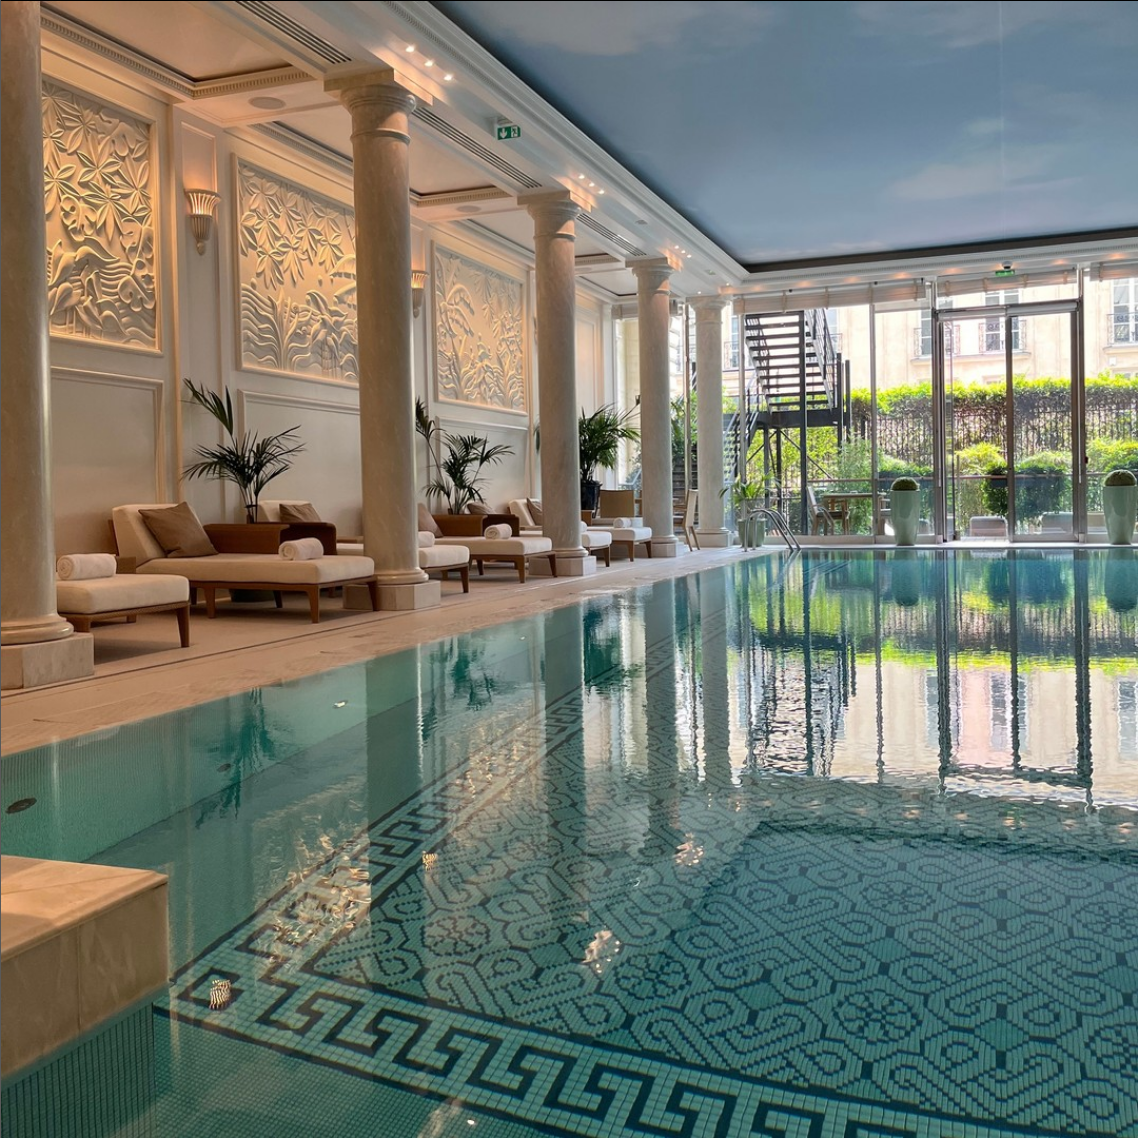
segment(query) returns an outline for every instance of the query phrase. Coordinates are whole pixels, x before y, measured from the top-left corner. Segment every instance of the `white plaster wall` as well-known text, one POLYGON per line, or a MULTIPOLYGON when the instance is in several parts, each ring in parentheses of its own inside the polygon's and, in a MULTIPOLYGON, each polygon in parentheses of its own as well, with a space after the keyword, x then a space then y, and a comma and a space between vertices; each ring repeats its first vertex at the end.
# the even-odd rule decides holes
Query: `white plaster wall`
MULTIPOLYGON (((154 173, 159 309, 158 349, 146 352, 58 336, 52 339, 54 474, 57 549, 61 553, 112 548, 108 519, 113 506, 130 501, 189 501, 205 522, 243 518, 236 490, 226 483, 185 479, 182 472, 200 446, 221 441, 221 431, 206 412, 185 400, 184 377, 219 393, 228 386, 242 426, 262 433, 297 426, 306 448, 291 470, 268 487, 265 497, 308 498, 345 532, 359 533, 361 496, 358 391, 354 383, 243 367, 238 344, 236 163, 238 158, 346 205, 352 203, 351 173, 342 166, 293 149, 251 128, 223 130, 178 106, 172 107, 134 89, 129 77, 116 78, 106 61, 86 62, 58 44, 45 48, 44 74, 154 123, 156 161, 154 173), (186 188, 215 189, 221 197, 213 234, 202 254, 196 252, 183 193, 186 188)), ((537 410, 532 311, 532 261, 523 253, 461 223, 431 224, 413 219, 413 264, 427 269, 435 241, 526 282, 528 413, 521 414, 438 401, 434 378, 433 290, 429 287, 413 329, 415 391, 447 431, 481 434, 515 452, 487 474, 486 500, 498 507, 513 497, 538 494, 532 432, 537 410)), ((593 295, 578 295, 578 397, 587 411, 612 397, 611 361, 605 350, 607 314, 593 295)), ((426 483, 425 451, 417 453, 419 487, 426 483)))

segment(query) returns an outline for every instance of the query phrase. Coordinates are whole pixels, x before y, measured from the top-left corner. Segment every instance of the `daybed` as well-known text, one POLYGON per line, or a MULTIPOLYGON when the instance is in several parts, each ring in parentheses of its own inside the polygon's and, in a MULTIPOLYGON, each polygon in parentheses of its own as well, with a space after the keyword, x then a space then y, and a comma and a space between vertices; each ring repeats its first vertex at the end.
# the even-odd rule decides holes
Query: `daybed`
POLYGON ((210 535, 216 554, 200 556, 169 556, 145 524, 141 511, 172 509, 172 503, 149 505, 130 504, 117 507, 112 511, 112 521, 120 555, 135 558, 137 573, 188 577, 192 604, 199 589, 204 595, 208 618, 216 616, 216 593, 218 589, 273 592, 280 608, 282 592, 301 592, 308 596, 312 622, 320 622, 320 591, 358 582, 368 586, 373 609, 378 609, 378 592, 372 559, 362 556, 322 556, 308 560, 287 560, 273 552, 235 552, 250 548, 250 541, 271 541, 279 535, 267 533, 273 527, 218 525, 210 535))

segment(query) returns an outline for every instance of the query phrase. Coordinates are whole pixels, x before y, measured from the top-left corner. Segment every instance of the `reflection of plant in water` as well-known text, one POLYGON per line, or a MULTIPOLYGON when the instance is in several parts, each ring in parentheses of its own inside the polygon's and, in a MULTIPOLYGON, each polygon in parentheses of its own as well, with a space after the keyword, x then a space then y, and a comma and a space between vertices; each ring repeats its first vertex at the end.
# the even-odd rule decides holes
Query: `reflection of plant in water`
POLYGON ((585 686, 587 690, 606 693, 623 689, 631 678, 640 673, 640 665, 625 667, 622 662, 623 654, 619 627, 611 630, 605 630, 607 608, 600 605, 589 605, 582 617, 585 686))
POLYGON ((1030 558, 1021 553, 1016 562, 1017 599, 1028 604, 1051 605, 1062 605, 1067 603, 1071 590, 1073 567, 1070 561, 1064 564, 1052 558, 1042 556, 1030 558))
POLYGON ((224 816, 231 808, 235 816, 240 811, 243 780, 261 770, 276 757, 276 742, 268 726, 263 691, 255 689, 248 694, 248 703, 238 711, 236 725, 230 721, 214 753, 214 757, 220 756, 224 759, 218 770, 230 774, 227 785, 202 803, 195 827, 199 828, 214 815, 224 816))

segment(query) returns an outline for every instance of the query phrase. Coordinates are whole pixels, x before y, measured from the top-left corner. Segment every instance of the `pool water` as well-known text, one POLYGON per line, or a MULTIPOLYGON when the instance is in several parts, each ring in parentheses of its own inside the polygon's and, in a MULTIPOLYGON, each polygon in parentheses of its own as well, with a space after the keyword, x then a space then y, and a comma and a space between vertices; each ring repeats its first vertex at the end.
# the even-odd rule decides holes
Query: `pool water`
POLYGON ((765 1138, 974 1138, 1010 1134, 1138 1136, 1138 561, 1129 549, 1094 553, 813 553, 759 558, 629 592, 596 590, 583 604, 4 759, 4 803, 34 796, 35 807, 5 818, 3 852, 154 868, 170 874, 172 982, 158 1006, 3 1091, 6 1134, 206 1136, 705 1135, 765 1138), (229 981, 229 1004, 211 1009, 211 987, 229 981))

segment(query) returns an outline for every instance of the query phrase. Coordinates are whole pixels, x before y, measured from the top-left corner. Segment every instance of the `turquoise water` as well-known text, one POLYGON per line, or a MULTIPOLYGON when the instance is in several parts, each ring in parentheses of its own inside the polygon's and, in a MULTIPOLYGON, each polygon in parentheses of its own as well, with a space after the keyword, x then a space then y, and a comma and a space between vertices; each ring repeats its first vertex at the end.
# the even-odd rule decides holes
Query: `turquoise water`
POLYGON ((301 1135, 735 1135, 762 1138, 979 1138, 993 1134, 1138 1135, 1138 560, 1122 550, 1083 554, 820 553, 762 558, 625 593, 597 592, 581 605, 4 759, 4 804, 31 797, 35 806, 4 818, 3 852, 155 868, 171 875, 171 986, 156 1009, 3 1092, 6 1134, 301 1135), (211 1011, 210 986, 228 979, 232 1002, 211 1011))

